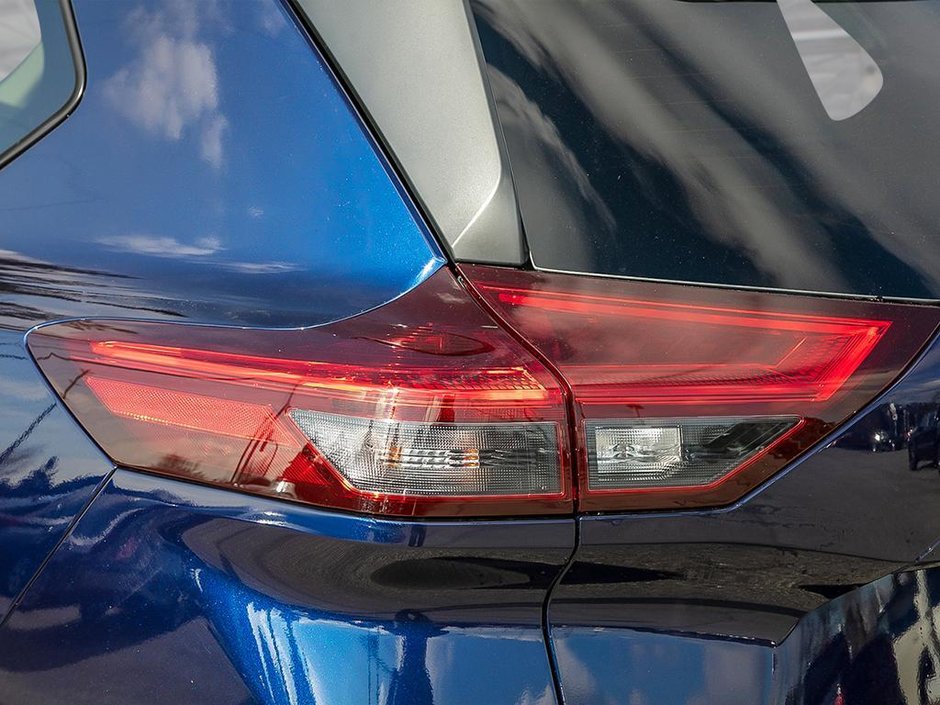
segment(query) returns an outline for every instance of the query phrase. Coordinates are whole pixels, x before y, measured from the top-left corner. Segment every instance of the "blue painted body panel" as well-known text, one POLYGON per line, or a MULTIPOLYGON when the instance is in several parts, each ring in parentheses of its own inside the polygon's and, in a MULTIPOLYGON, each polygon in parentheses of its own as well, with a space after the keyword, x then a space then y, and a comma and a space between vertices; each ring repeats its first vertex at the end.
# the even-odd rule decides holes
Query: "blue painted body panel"
MULTIPOLYGON (((387 302, 424 280, 444 263, 439 250, 334 79, 284 5, 275 1, 182 4, 173 2, 99 3, 86 0, 74 3, 89 76, 82 102, 64 123, 0 171, 0 328, 20 331, 55 318, 104 315, 271 326, 303 326, 342 318, 387 302)), ((0 615, 4 616, 113 467, 52 396, 22 344, 22 332, 3 332, 0 345, 0 615)))
POLYGON ((327 513, 290 504, 119 470, 58 550, 0 632, 0 702, 43 702, 98 703, 105 694, 114 702, 291 703, 554 703, 553 683, 541 628, 542 599, 570 553, 574 521, 401 523, 327 513))
POLYGON ((158 318, 267 326, 303 326, 338 319, 380 305, 415 286, 443 263, 441 253, 329 71, 285 7, 277 0, 182 3, 154 0, 137 4, 77 0, 74 5, 87 66, 87 87, 79 106, 66 121, 0 171, 0 327, 19 329, 61 318, 94 316, 158 318))
POLYGON ((96 488, 112 471, 112 464, 93 444, 54 397, 26 351, 22 334, 0 331, 0 621, 6 615, 13 601, 26 586, 45 558, 65 536, 73 520, 92 497, 96 488))
POLYGON ((663 703, 718 703, 730 705, 837 705, 841 702, 864 705, 932 705, 940 700, 940 680, 937 676, 940 662, 940 569, 934 568, 897 572, 839 597, 805 616, 783 642, 775 646, 765 642, 606 627, 584 628, 565 626, 552 629, 565 703, 663 703))

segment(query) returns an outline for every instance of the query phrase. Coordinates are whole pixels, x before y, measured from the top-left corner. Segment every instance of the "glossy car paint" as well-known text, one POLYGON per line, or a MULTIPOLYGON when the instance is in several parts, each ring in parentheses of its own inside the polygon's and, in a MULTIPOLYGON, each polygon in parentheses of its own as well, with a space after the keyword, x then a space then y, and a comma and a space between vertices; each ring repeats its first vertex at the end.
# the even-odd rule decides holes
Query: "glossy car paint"
POLYGON ((940 601, 937 568, 897 572, 844 595, 804 617, 790 635, 778 647, 759 641, 697 637, 653 631, 612 630, 608 628, 554 630, 566 703, 727 703, 731 705, 837 705, 844 702, 877 705, 933 704, 940 698, 937 664, 940 659, 937 617, 940 601))
POLYGON ((59 549, 0 632, 0 702, 114 702, 297 703, 552 703, 555 695, 540 624, 542 599, 568 554, 574 537, 572 521, 453 523, 400 523, 347 516, 119 470, 59 549))
POLYGON ((177 3, 173 2, 109 3, 79 0, 73 4, 86 64, 87 86, 79 106, 65 122, 0 171, 0 327, 21 329, 60 318, 100 316, 137 317, 282 327, 310 325, 345 317, 384 303, 414 286, 442 264, 441 254, 333 78, 290 13, 278 2, 177 3))
MULTIPOLYGON (((439 253, 329 73, 289 15, 278 3, 232 3, 221 22, 202 4, 188 9, 172 1, 143 4, 75 3, 90 78, 81 105, 67 121, 0 171, 0 329, 22 330, 61 317, 107 315, 215 322, 306 325, 348 316, 398 296, 441 266, 439 253), (206 83, 192 87, 185 81, 197 69, 206 83), (187 67, 172 59, 174 52, 195 62, 187 67), (299 67, 295 73, 278 70, 285 60, 299 67), (305 130, 294 129, 295 120, 309 119, 305 130), (347 276, 358 282, 356 287, 341 286, 347 276), (212 125, 223 126, 216 144, 212 125), (229 49, 230 41, 251 51, 229 49)), ((4 486, 5 519, 19 528, 0 534, 0 555, 5 564, 0 581, 0 611, 4 612, 110 467, 74 425, 68 424, 22 345, 22 333, 4 332, 0 374, 3 419, 0 430, 0 478, 4 486)))
POLYGON ((940 407, 940 346, 936 342, 897 384, 825 446, 734 507, 720 511, 677 514, 584 517, 579 520, 580 545, 572 563, 553 594, 549 609, 552 640, 566 703, 636 702, 836 703, 835 694, 844 690, 847 703, 937 703, 940 669, 940 593, 937 569, 926 563, 940 536, 940 477, 936 468, 909 469, 903 419, 940 407))
POLYGON ((48 388, 22 343, 22 334, 0 331, 0 620, 6 615, 13 601, 26 586, 45 558, 65 536, 75 518, 94 495, 96 488, 112 470, 111 463, 88 439, 48 388))

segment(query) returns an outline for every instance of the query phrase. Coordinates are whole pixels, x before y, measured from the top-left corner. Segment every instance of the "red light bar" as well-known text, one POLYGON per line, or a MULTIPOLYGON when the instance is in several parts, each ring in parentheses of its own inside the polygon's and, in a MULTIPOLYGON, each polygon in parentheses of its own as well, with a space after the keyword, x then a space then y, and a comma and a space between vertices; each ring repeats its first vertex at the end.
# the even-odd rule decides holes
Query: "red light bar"
POLYGON ((125 342, 91 342, 91 352, 115 366, 142 371, 171 372, 190 377, 223 378, 234 384, 255 384, 260 381, 273 387, 361 400, 380 397, 395 388, 397 405, 411 405, 423 410, 441 394, 441 377, 447 377, 449 383, 460 389, 460 402, 527 404, 549 402, 550 392, 523 367, 518 365, 487 369, 466 369, 429 365, 408 366, 402 362, 402 355, 396 354, 390 364, 366 367, 349 363, 280 359, 212 351, 125 342))
MULTIPOLYGON (((610 365, 602 359, 573 360, 565 366, 565 377, 580 389, 579 398, 583 401, 596 397, 625 404, 666 402, 679 403, 777 401, 825 401, 841 388, 892 324, 884 320, 857 320, 814 315, 712 307, 581 294, 507 289, 480 284, 480 290, 504 308, 538 310, 542 315, 561 314, 564 321, 576 316, 592 322, 593 334, 603 341, 605 328, 641 341, 627 358, 610 365), (746 346, 728 350, 729 336, 746 346)), ((630 344, 621 338, 620 345, 630 344)))

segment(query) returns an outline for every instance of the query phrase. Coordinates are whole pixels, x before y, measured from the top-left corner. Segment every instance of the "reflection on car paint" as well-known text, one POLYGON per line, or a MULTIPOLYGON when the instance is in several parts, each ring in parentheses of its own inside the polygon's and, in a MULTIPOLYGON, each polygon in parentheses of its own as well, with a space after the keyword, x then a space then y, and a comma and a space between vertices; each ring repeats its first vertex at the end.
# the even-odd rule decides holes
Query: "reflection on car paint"
POLYGON ((111 472, 112 466, 57 403, 37 371, 23 344, 21 335, 0 332, 0 621, 6 615, 13 601, 27 585, 48 554, 65 535, 75 516, 92 497, 97 486, 111 472))
POLYGON ((56 318, 103 316, 186 319, 208 322, 270 326, 313 325, 354 314, 388 301, 419 283, 443 263, 441 253, 321 60, 286 8, 277 1, 186 3, 158 0, 130 3, 101 3, 79 0, 74 3, 87 65, 88 82, 82 101, 66 121, 0 171, 0 299, 0 327, 21 330, 56 318))
POLYGON ((778 646, 762 641, 696 637, 636 630, 612 630, 601 626, 589 631, 562 627, 553 630, 565 701, 571 705, 605 702, 653 705, 659 703, 743 705, 847 705, 856 703, 878 705, 931 705, 940 699, 940 572, 935 567, 892 574, 838 598, 805 616, 778 646))
POLYGON ((74 703, 100 701, 104 674, 123 674, 107 684, 111 698, 134 703, 153 697, 181 702, 437 704, 441 703, 555 703, 555 693, 540 622, 543 596, 568 557, 573 540, 573 521, 403 523, 321 512, 296 505, 119 470, 41 573, 0 631, 0 702, 67 699, 74 703))
POLYGON ((884 452, 907 451, 908 469, 913 472, 927 467, 937 470, 940 463, 940 399, 929 402, 907 403, 887 403, 870 413, 847 433, 838 439, 839 447, 869 448, 872 452, 884 452))
POLYGON ((923 569, 890 575, 851 593, 807 616, 777 650, 778 669, 775 687, 778 702, 787 705, 829 705, 841 697, 844 703, 878 703, 882 705, 926 705, 940 701, 940 630, 940 573, 935 569, 923 569))

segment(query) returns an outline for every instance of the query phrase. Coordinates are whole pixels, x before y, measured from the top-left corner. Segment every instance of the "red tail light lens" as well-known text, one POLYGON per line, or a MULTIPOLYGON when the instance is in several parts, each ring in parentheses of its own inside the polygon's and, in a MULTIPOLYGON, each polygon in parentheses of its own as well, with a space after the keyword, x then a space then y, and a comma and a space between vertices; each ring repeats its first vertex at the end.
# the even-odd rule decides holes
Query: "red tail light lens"
POLYGON ((112 459, 120 465, 337 508, 391 515, 484 516, 498 514, 549 514, 573 511, 565 394, 550 372, 514 338, 498 327, 447 271, 441 271, 405 297, 367 314, 322 327, 293 331, 262 331, 130 322, 78 322, 48 326, 29 335, 29 348, 67 406, 112 459))
POLYGON ((592 510, 710 506, 730 503, 781 468, 873 398, 910 361, 937 325, 938 315, 934 308, 735 291, 470 266, 462 269, 488 304, 552 363, 571 388, 579 443, 579 509, 592 510))

